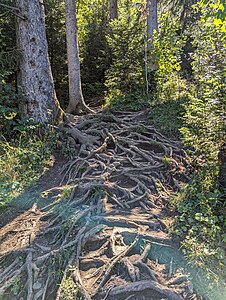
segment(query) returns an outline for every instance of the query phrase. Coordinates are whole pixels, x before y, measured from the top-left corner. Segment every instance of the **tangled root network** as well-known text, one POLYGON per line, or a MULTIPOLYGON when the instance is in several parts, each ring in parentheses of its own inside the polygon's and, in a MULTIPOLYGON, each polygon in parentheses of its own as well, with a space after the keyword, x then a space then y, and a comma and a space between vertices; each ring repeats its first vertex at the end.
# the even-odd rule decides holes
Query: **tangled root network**
MULTIPOLYGON (((163 135, 152 125, 147 122, 147 111, 135 112, 126 112, 112 111, 72 119, 64 128, 69 146, 77 148, 77 154, 66 163, 61 171, 62 181, 61 186, 51 190, 48 194, 65 194, 65 185, 69 193, 66 198, 53 197, 49 206, 39 209, 38 204, 26 212, 27 225, 23 228, 30 240, 25 247, 3 253, 1 260, 2 265, 0 294, 6 299, 27 299, 31 300, 60 299, 115 299, 119 300, 134 299, 166 300, 197 299, 192 290, 189 277, 177 262, 182 260, 171 239, 167 234, 171 216, 167 206, 169 198, 180 189, 181 185, 189 180, 186 169, 187 165, 186 156, 178 141, 172 140, 163 135), (19 276, 20 282, 16 298, 12 298, 12 291, 19 276)), ((3 236, 7 239, 11 229, 4 228, 3 236)), ((17 224, 26 218, 19 216, 17 224)))

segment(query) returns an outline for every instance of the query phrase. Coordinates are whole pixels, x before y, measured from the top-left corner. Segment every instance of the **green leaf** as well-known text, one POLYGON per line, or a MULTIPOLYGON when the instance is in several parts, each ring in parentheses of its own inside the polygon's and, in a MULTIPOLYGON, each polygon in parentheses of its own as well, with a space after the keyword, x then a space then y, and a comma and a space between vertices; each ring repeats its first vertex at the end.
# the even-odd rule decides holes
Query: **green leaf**
POLYGON ((223 23, 221 19, 214 19, 214 22, 215 26, 220 27, 223 23))
POLYGON ((223 242, 226 243, 226 234, 223 234, 223 242))

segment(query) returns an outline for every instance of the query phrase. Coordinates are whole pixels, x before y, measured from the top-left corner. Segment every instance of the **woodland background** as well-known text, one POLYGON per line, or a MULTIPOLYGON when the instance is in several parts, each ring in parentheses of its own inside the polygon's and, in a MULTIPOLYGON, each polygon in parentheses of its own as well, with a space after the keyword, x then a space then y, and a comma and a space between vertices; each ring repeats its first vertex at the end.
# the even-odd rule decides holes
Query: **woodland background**
MULTIPOLYGON (((117 18, 110 18, 109 1, 105 0, 82 1, 77 0, 77 23, 80 58, 82 89, 85 100, 89 107, 101 106, 108 108, 139 110, 149 108, 149 119, 163 132, 173 138, 182 140, 189 156, 191 172, 191 181, 172 200, 170 205, 179 211, 171 232, 180 240, 184 252, 189 259, 206 270, 210 278, 219 279, 218 275, 224 276, 226 261, 225 251, 226 239, 225 228, 226 224, 225 189, 226 185, 225 172, 225 149, 226 65, 226 5, 224 0, 190 0, 158 1, 158 30, 154 31, 151 48, 148 50, 146 1, 118 0, 117 18), (155 65, 150 68, 150 61, 155 65)), ((38 124, 30 118, 20 118, 18 103, 24 102, 24 95, 17 85, 17 75, 20 65, 21 54, 16 45, 15 26, 15 14, 3 5, 15 6, 14 1, 1 1, 0 10, 0 167, 0 206, 3 211, 13 199, 40 176, 51 162, 52 155, 57 151, 69 158, 75 150, 71 146, 63 142, 62 133, 49 124, 38 124)), ((56 94, 62 108, 66 109, 69 100, 68 85, 66 38, 64 0, 45 0, 46 28, 49 58, 53 75, 56 94)))

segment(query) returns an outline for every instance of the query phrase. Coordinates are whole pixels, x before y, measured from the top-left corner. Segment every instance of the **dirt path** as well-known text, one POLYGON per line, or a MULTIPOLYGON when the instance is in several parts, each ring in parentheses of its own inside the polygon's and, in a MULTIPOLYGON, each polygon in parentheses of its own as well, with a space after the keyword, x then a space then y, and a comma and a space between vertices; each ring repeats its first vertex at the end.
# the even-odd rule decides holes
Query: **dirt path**
POLYGON ((66 163, 61 170, 61 185, 42 191, 46 206, 40 205, 39 201, 1 229, 1 265, 0 294, 4 300, 9 299, 49 300, 54 299, 144 299, 163 300, 198 299, 192 290, 191 283, 183 268, 183 259, 167 233, 171 217, 167 205, 169 198, 189 179, 186 173, 187 164, 184 152, 178 142, 166 138, 151 125, 146 123, 147 111, 137 112, 128 112, 100 113, 82 120, 74 118, 74 124, 68 124, 68 132, 76 139, 70 138, 68 143, 79 148, 78 155, 66 163), (75 128, 80 130, 78 139, 85 142, 80 147, 77 139, 78 133, 75 128))

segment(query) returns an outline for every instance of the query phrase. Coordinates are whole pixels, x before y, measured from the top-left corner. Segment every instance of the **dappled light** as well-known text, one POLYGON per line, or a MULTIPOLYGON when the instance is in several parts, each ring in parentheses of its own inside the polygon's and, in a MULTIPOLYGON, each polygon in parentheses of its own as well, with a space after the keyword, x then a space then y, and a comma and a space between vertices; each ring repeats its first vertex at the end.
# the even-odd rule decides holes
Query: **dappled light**
POLYGON ((0 249, 0 254, 6 254, 9 252, 19 250, 28 246, 33 242, 36 236, 39 232, 42 226, 42 223, 40 219, 44 216, 37 209, 35 203, 31 209, 21 214, 11 222, 0 229, 1 242, 0 249))
POLYGON ((226 8, 224 0, 162 0, 99 0, 87 1, 65 0, 2 0, 0 4, 0 294, 0 300, 226 300, 226 201, 226 145, 225 138, 226 84, 225 80, 226 52, 226 8))

